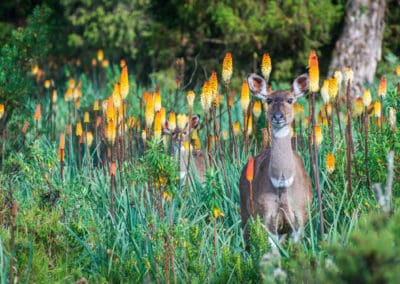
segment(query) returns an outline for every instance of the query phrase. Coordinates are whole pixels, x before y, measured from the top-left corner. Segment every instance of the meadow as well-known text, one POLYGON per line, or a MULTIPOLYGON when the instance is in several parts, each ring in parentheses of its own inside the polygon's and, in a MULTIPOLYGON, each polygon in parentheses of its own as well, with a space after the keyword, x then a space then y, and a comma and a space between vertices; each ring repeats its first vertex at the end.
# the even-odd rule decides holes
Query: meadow
MULTIPOLYGON (((310 220, 305 226, 303 239, 295 245, 289 238, 279 246, 279 253, 272 251, 259 217, 251 222, 249 246, 244 242, 239 203, 239 179, 244 165, 271 143, 269 124, 265 119, 263 103, 251 96, 245 77, 238 75, 251 72, 235 69, 234 52, 226 54, 219 70, 205 75, 206 79, 193 90, 187 90, 181 59, 175 62, 175 74, 161 80, 154 79, 152 86, 145 88, 137 83, 125 62, 109 62, 100 49, 87 67, 80 60, 70 61, 56 70, 63 76, 52 77, 51 64, 32 66, 31 77, 36 83, 37 97, 26 102, 30 113, 27 121, 16 113, 3 130, 1 138, 2 151, 0 181, 0 283, 207 283, 397 283, 400 279, 400 258, 399 169, 400 137, 395 125, 399 120, 400 67, 394 64, 384 77, 376 79, 375 84, 364 86, 360 98, 354 98, 352 91, 352 71, 349 67, 335 72, 331 78, 319 78, 318 56, 312 50, 309 61, 310 93, 295 103, 295 121, 292 127, 292 145, 302 157, 313 184, 314 200, 309 210, 310 220), (182 179, 180 164, 182 146, 188 152, 204 151, 206 169, 204 181, 196 170, 192 155, 187 176, 182 179), (196 130, 187 127, 195 113, 201 117, 196 130)), ((270 55, 263 54, 259 63, 260 73, 267 81, 273 68, 270 55)), ((290 84, 271 81, 272 90, 290 88, 290 84)), ((7 111, 0 101, 0 115, 7 111)))

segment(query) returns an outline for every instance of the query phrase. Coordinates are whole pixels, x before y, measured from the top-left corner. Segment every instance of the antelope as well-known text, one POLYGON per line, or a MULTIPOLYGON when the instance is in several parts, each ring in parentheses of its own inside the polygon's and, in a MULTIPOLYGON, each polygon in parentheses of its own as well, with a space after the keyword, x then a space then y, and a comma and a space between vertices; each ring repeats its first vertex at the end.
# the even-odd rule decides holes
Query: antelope
POLYGON ((301 235, 302 228, 308 219, 307 210, 312 201, 313 196, 310 179, 301 157, 292 149, 290 126, 294 118, 293 103, 308 90, 308 75, 304 74, 296 78, 293 83, 290 91, 279 90, 271 92, 267 92, 267 84, 263 78, 255 74, 251 74, 248 78, 249 87, 254 96, 263 100, 268 104, 266 115, 272 126, 272 143, 271 147, 258 154, 254 159, 254 172, 252 184, 252 190, 253 200, 250 200, 250 186, 246 176, 247 165, 243 168, 239 184, 240 194, 240 201, 242 224, 244 228, 246 242, 248 237, 247 221, 253 214, 262 218, 264 226, 268 233, 271 245, 276 248, 276 244, 280 242, 286 234, 291 234, 293 241, 297 242, 301 235))
MULTIPOLYGON (((193 115, 190 119, 187 126, 183 129, 182 134, 177 129, 172 132, 168 127, 168 120, 164 126, 164 132, 170 134, 173 138, 176 143, 173 146, 174 154, 179 156, 179 165, 180 183, 184 184, 190 168, 188 164, 189 160, 189 154, 184 145, 185 141, 192 142, 188 141, 189 137, 189 130, 191 131, 197 128, 199 124, 200 119, 198 115, 193 115), (180 133, 181 135, 182 142, 178 143, 180 133)), ((191 156, 192 154, 191 163, 195 168, 197 179, 203 184, 206 170, 205 159, 204 152, 200 149, 195 149, 191 146, 191 156)))

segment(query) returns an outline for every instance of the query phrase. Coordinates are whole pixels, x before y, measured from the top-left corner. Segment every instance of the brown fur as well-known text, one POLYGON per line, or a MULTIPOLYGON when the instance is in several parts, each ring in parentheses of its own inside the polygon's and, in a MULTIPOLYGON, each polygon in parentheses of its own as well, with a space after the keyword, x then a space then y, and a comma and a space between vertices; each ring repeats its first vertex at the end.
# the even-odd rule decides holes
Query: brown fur
MULTIPOLYGON (((272 137, 272 146, 259 154, 254 159, 254 173, 252 185, 254 210, 255 216, 260 216, 263 220, 269 233, 277 235, 281 235, 300 230, 308 219, 308 212, 313 196, 310 178, 305 168, 301 157, 292 149, 290 133, 281 137, 278 135, 272 137), (276 188, 271 181, 271 177, 278 179, 288 179, 293 176, 293 181, 290 186, 276 188)), ((266 88, 261 77, 254 75, 249 77, 249 85, 252 91, 257 97, 269 100, 267 115, 268 121, 273 121, 276 114, 281 112, 286 128, 292 123, 294 115, 293 112, 293 105, 296 98, 304 94, 304 90, 308 87, 308 78, 303 76, 298 77, 295 81, 291 91, 276 91, 268 94, 266 90, 261 88, 266 88), (254 79, 257 84, 251 84, 254 79)), ((240 193, 240 202, 242 223, 246 233, 244 238, 248 238, 247 221, 251 216, 250 193, 250 185, 246 177, 247 164, 242 171, 239 185, 240 193)), ((272 127, 275 133, 284 127, 276 125, 272 127)))

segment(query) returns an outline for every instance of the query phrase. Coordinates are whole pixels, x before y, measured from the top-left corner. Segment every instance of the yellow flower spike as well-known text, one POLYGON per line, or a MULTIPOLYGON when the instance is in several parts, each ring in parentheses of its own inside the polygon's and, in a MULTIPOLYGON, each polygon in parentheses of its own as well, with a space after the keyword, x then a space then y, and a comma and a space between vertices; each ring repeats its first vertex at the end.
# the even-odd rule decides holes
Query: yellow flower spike
POLYGON ((102 62, 101 66, 103 67, 101 68, 107 68, 109 65, 109 61, 106 59, 105 58, 102 62))
POLYGON ((64 95, 64 100, 67 102, 71 101, 73 98, 73 89, 71 88, 67 88, 67 90, 65 94, 64 95))
POLYGON ((125 100, 127 96, 129 93, 129 82, 128 73, 128 69, 126 65, 125 64, 122 68, 121 74, 120 77, 120 90, 122 99, 125 100))
POLYGON ((97 62, 96 58, 92 58, 91 63, 92 67, 96 67, 97 66, 97 62))
POLYGON ((174 132, 176 129, 176 114, 174 112, 170 112, 169 117, 168 123, 168 127, 171 132, 174 132))
POLYGON ((79 109, 81 105, 80 98, 79 98, 75 100, 75 104, 74 105, 76 109, 79 109))
POLYGON ((315 128, 315 134, 317 146, 321 145, 322 141, 323 141, 323 137, 322 128, 320 125, 316 125, 315 128))
POLYGON ((329 79, 325 79, 323 82, 320 93, 324 104, 326 104, 328 103, 330 98, 329 93, 329 79))
POLYGON ((86 134, 86 138, 87 144, 89 148, 92 146, 93 142, 93 135, 91 131, 88 131, 86 134))
POLYGON ((81 122, 77 122, 76 127, 76 133, 75 131, 76 136, 80 137, 81 135, 82 137, 83 129, 82 131, 82 126, 81 122))
POLYGON ((400 78, 400 65, 396 67, 396 72, 397 76, 399 76, 400 78))
POLYGON ((363 94, 362 101, 365 107, 368 107, 371 103, 372 99, 371 94, 369 89, 365 89, 363 94))
POLYGON ((222 133, 222 139, 225 141, 227 141, 229 137, 229 132, 227 130, 223 130, 222 133))
POLYGON ((84 115, 84 123, 89 123, 90 121, 89 112, 85 112, 84 115))
POLYGON ((338 85, 338 89, 340 90, 342 85, 343 77, 343 75, 341 71, 340 70, 336 70, 334 73, 334 78, 336 78, 338 85))
POLYGON ((161 121, 161 125, 164 125, 166 121, 166 109, 163 107, 162 106, 159 112, 160 112, 161 121))
POLYGON ((38 74, 40 68, 39 68, 38 64, 36 64, 32 67, 31 72, 31 74, 34 75, 38 74))
POLYGON ((332 102, 329 102, 326 106, 327 112, 329 117, 330 116, 332 115, 332 102))
POLYGON ((258 119, 260 116, 262 112, 262 105, 260 101, 255 101, 253 107, 253 112, 254 116, 258 119))
POLYGON ((160 92, 155 92, 153 96, 154 102, 154 111, 156 112, 160 111, 161 107, 162 107, 162 103, 161 96, 160 92))
POLYGON ((223 212, 217 207, 214 207, 213 210, 213 214, 214 218, 224 217, 225 216, 223 212))
POLYGON ((162 131, 161 114, 159 111, 157 112, 156 112, 154 120, 154 135, 156 138, 157 139, 161 139, 162 131))
POLYGON ((5 111, 5 107, 4 104, 1 103, 0 106, 0 118, 1 120, 3 116, 5 111))
POLYGON ((241 94, 241 102, 240 100, 241 107, 243 112, 247 112, 248 107, 250 103, 250 92, 249 88, 248 83, 247 81, 244 81, 242 85, 241 94))
POLYGON ((332 100, 336 98, 338 94, 339 90, 339 86, 337 78, 334 77, 329 79, 329 96, 332 100))
POLYGON ((328 153, 326 157, 326 165, 327 171, 331 174, 335 169, 335 159, 334 154, 330 153, 328 153))
POLYGON ((271 59, 269 53, 264 53, 262 57, 261 70, 261 72, 264 78, 268 81, 272 68, 271 59))
POLYGON ((201 148, 201 142, 199 138, 195 138, 197 139, 193 139, 194 143, 194 150, 200 150, 201 148))
POLYGON ((127 65, 126 62, 126 60, 125 59, 121 59, 120 62, 120 67, 123 68, 127 65))
POLYGON ((177 117, 177 125, 179 130, 182 131, 183 131, 186 126, 188 122, 188 118, 187 115, 183 114, 178 114, 177 117))
POLYGON ((94 112, 95 111, 99 111, 100 110, 99 101, 100 100, 95 100, 93 107, 94 112))
POLYGON ((364 111, 364 107, 362 98, 357 98, 354 103, 354 115, 357 116, 361 115, 364 111))
POLYGON ((253 119, 252 115, 249 115, 248 122, 247 131, 249 136, 250 134, 251 136, 253 129, 253 119))
POLYGON ((73 88, 72 92, 72 96, 74 100, 76 100, 80 98, 81 96, 81 90, 79 88, 75 87, 76 88, 73 88))
POLYGON ((143 141, 146 141, 147 135, 147 134, 146 130, 142 130, 141 136, 143 141))
POLYGON ((316 54, 315 50, 311 50, 309 58, 309 86, 310 92, 318 92, 319 90, 319 71, 318 58, 316 54))
POLYGON ((382 77, 379 84, 378 90, 378 94, 380 97, 384 97, 386 96, 387 88, 387 81, 385 77, 382 77))
POLYGON ((103 61, 104 57, 104 53, 102 49, 99 49, 97 52, 97 59, 99 62, 103 61))
POLYGON ((116 133, 116 126, 113 120, 110 120, 107 125, 107 139, 109 143, 113 145, 115 143, 116 133))
POLYGON ((187 101, 190 108, 193 108, 195 98, 195 94, 194 91, 190 90, 191 91, 188 91, 187 97, 187 101))
POLYGON ((113 101, 113 97, 111 96, 113 95, 109 96, 108 101, 106 103, 106 117, 108 123, 111 120, 115 121, 116 119, 116 110, 113 101))
POLYGON ((146 101, 145 114, 145 123, 147 128, 151 128, 154 118, 154 103, 153 96, 150 94, 149 94, 146 101))
POLYGON ((44 86, 47 90, 48 89, 49 89, 51 85, 51 81, 47 79, 46 81, 45 79, 44 86))
POLYGON ((233 127, 233 131, 235 136, 237 136, 241 134, 242 133, 241 128, 240 122, 236 121, 238 122, 234 122, 233 127))
POLYGON ((210 85, 212 97, 212 100, 216 100, 215 99, 218 95, 218 80, 217 75, 215 71, 213 71, 210 77, 210 85))
POLYGON ((39 121, 41 118, 41 105, 40 103, 36 105, 36 107, 34 115, 34 119, 35 121, 39 121))
POLYGON ((233 70, 232 56, 230 52, 227 52, 225 56, 223 61, 222 70, 222 77, 225 84, 229 84, 232 76, 233 70))
POLYGON ((72 89, 75 88, 75 80, 72 78, 70 78, 68 82, 68 87, 72 89))
POLYGON ((351 67, 347 67, 348 68, 345 68, 345 79, 346 85, 348 82, 352 83, 354 74, 352 69, 351 67))
POLYGON ((380 118, 381 116, 381 105, 380 101, 375 101, 374 106, 374 113, 375 117, 380 118))
POLYGON ((57 91, 55 88, 52 92, 52 103, 55 104, 57 103, 57 91))
POLYGON ((211 86, 209 81, 205 81, 202 88, 201 98, 201 102, 204 112, 208 112, 211 106, 212 100, 211 86))
POLYGON ((113 103, 117 110, 121 109, 122 101, 120 89, 120 84, 115 82, 112 94, 113 102, 113 103))

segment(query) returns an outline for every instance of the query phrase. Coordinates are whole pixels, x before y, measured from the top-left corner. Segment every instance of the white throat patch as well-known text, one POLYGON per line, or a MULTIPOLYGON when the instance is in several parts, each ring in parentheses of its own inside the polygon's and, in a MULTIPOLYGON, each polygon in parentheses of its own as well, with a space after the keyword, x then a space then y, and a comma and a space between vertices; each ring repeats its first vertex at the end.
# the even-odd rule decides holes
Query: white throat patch
POLYGON ((277 179, 271 176, 270 175, 270 179, 272 183, 275 188, 285 188, 289 187, 293 184, 294 178, 293 176, 292 176, 287 179, 277 179))
POLYGON ((290 129, 288 125, 283 127, 279 129, 277 129, 277 130, 273 128, 272 131, 273 137, 276 138, 283 138, 289 135, 290 133, 290 129))

